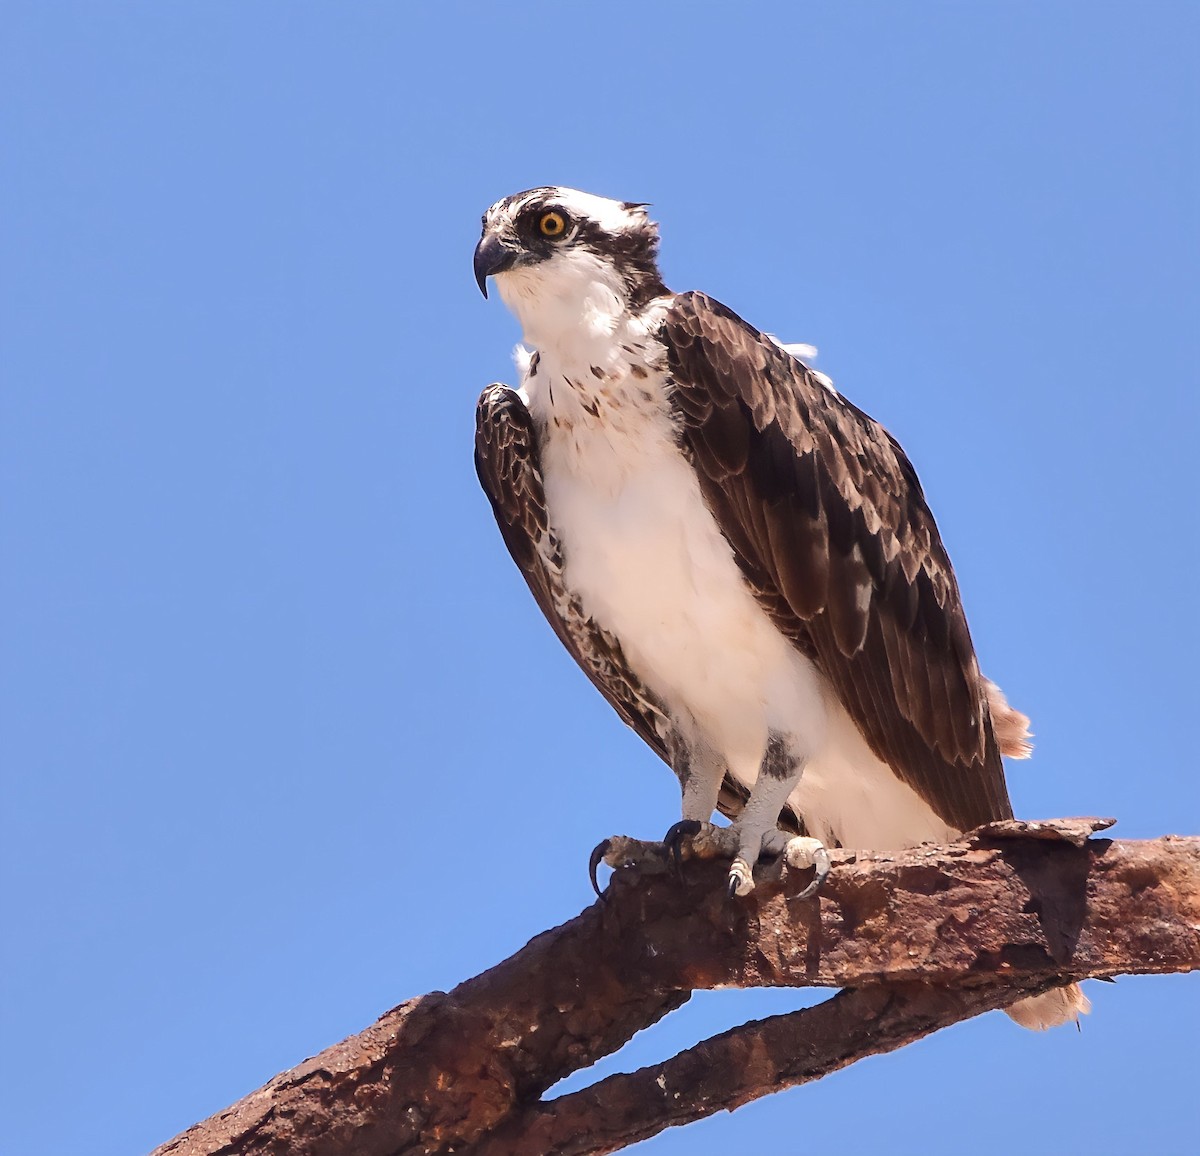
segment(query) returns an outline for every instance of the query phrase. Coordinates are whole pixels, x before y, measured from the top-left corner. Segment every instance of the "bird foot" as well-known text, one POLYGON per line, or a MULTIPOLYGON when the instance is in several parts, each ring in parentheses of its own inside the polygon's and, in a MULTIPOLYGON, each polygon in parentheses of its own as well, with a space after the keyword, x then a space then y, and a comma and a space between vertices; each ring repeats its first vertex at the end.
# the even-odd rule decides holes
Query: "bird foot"
POLYGON ((711 823, 694 820, 682 820, 672 826, 664 837, 663 844, 669 851, 674 863, 678 866, 684 858, 709 859, 731 857, 737 853, 738 843, 733 827, 721 827, 711 823))
MULTIPOLYGON (((754 870, 758 857, 752 862, 746 855, 736 826, 723 827, 691 820, 685 820, 674 825, 668 832, 664 842, 671 848, 672 858, 678 868, 685 847, 688 858, 707 859, 732 859, 727 880, 727 890, 730 898, 746 896, 754 887, 754 870)), ((762 853, 767 852, 767 840, 763 839, 762 853)))
POLYGON ((705 859, 728 858, 732 860, 727 883, 730 898, 747 894, 754 888, 753 865, 740 853, 741 843, 736 827, 720 827, 711 823, 692 820, 682 820, 671 827, 663 840, 678 871, 685 849, 689 858, 705 859))
POLYGON ((635 867, 648 874, 658 874, 673 868, 678 873, 683 859, 731 858, 737 851, 737 840, 731 828, 690 820, 684 820, 672 825, 661 842, 642 840, 627 836, 612 836, 596 846, 589 859, 589 877, 597 896, 601 895, 597 875, 600 864, 604 863, 615 871, 635 867))
POLYGON ((684 859, 732 859, 726 885, 730 897, 743 897, 753 890, 755 866, 773 864, 777 879, 780 862, 789 876, 815 867, 815 877, 800 891, 788 899, 805 899, 817 894, 829 873, 831 865, 828 851, 819 840, 806 837, 789 837, 777 829, 763 837, 759 856, 752 863, 742 845, 736 826, 724 827, 694 820, 681 820, 669 829, 661 842, 642 840, 627 836, 614 836, 604 840, 593 850, 589 862, 589 877, 597 896, 601 895, 597 875, 600 864, 604 863, 615 871, 635 867, 645 874, 660 874, 672 869, 678 874, 684 859))
POLYGON ((733 856, 728 878, 728 893, 730 897, 744 897, 754 889, 756 871, 760 880, 778 881, 782 876, 815 868, 816 872, 813 880, 791 899, 809 898, 819 890, 829 873, 831 865, 827 850, 819 840, 807 837, 793 837, 778 829, 771 830, 762 836, 757 855, 753 855, 753 840, 739 838, 735 824, 725 842, 732 846, 723 853, 733 856))
POLYGON ((589 859, 589 876, 593 889, 598 896, 602 896, 597 877, 598 868, 602 862, 615 871, 636 867, 644 873, 654 874, 667 872, 671 864, 669 848, 664 843, 637 839, 629 836, 616 835, 603 840, 593 850, 589 859))
POLYGON ((791 900, 800 900, 809 898, 817 894, 830 872, 831 863, 828 851, 820 841, 814 838, 797 836, 789 839, 783 850, 783 857, 789 874, 815 868, 815 874, 811 882, 795 895, 788 898, 791 900))

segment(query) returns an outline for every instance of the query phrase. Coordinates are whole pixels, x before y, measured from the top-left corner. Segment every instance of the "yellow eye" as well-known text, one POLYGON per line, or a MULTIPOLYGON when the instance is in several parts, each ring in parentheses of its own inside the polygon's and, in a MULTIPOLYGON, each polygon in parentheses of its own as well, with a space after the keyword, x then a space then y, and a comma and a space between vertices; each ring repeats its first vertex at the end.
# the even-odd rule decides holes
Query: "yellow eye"
POLYGON ((566 229, 566 222, 564 216, 556 211, 547 211, 539 219, 538 226, 542 235, 549 238, 556 238, 562 236, 566 229))

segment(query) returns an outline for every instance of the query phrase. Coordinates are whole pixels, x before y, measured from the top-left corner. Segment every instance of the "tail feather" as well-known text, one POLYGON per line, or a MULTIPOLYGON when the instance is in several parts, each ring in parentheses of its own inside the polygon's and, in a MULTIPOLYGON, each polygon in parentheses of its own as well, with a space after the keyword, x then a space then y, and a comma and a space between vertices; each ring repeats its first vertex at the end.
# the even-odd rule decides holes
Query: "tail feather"
POLYGON ((1025 759, 1031 755, 1033 748, 1030 730, 1030 718, 1010 705, 999 686, 985 677, 984 684, 994 732, 1002 755, 1016 759, 1025 759))
POLYGON ((1040 1031, 1072 1022, 1078 1024, 1079 1016, 1089 1014, 1091 1007, 1090 1002, 1077 983, 1065 987, 1057 988, 1017 1002, 1006 1009, 1006 1013, 1018 1024, 1027 1029, 1040 1031))
MULTIPOLYGON (((1077 983, 1019 1001, 1006 1009, 1007 1014, 1022 1027, 1040 1031, 1072 1022, 1078 1024, 1079 1016, 1090 1013, 1090 1002, 1077 983)), ((1027 759, 1033 751, 1029 716, 1011 706, 1001 688, 989 679, 983 679, 995 736, 1002 755, 1016 759, 1027 759)))

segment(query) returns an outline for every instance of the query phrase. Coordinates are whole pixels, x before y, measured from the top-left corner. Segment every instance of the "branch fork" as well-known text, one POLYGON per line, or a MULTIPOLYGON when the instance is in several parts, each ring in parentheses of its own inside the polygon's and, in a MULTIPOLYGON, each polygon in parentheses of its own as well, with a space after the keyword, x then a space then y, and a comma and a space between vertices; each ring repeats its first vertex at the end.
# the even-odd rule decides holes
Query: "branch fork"
POLYGON ((345 1156, 388 1156, 435 1152, 592 1154, 613 1151, 669 1127, 814 1079, 869 1055, 890 1051, 942 1027, 1066 983, 1092 978, 1200 969, 1200 838, 1165 837, 1145 842, 1094 837, 1111 819, 989 823, 949 846, 926 845, 890 855, 832 851, 833 870, 816 900, 789 903, 790 880, 762 881, 746 900, 727 899, 725 863, 685 860, 679 874, 619 870, 601 901, 449 993, 432 993, 399 1005, 365 1030, 279 1076, 241 1101, 157 1149, 154 1156, 345 1156), (845 989, 816 1007, 741 1025, 655 1066, 607 1078, 579 1092, 546 1101, 540 1097, 565 1076, 609 1054, 702 989, 723 986, 825 986, 845 989))

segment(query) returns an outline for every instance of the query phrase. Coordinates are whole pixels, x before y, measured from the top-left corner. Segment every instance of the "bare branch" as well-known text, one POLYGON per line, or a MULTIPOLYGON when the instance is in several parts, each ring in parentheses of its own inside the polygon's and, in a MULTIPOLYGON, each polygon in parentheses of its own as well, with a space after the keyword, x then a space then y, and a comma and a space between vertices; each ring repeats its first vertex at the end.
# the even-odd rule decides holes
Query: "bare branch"
POLYGON ((1009 1004, 1047 985, 1030 983, 1019 986, 991 983, 976 989, 952 989, 910 985, 847 990, 814 1007, 745 1024, 704 1041, 659 1064, 606 1078, 586 1089, 518 1111, 471 1149, 475 1156, 504 1156, 509 1153, 535 1152, 542 1156, 597 1156, 617 1150, 663 1131, 819 1078, 865 1057, 890 1052, 944 1027, 1009 1004))
POLYGON ((874 1051, 886 1051, 944 1025, 1065 980, 1128 973, 1186 971, 1200 967, 1200 840, 1169 837, 1145 842, 1085 838, 1095 823, 996 824, 955 845, 914 849, 892 856, 839 854, 820 901, 787 902, 803 881, 760 885, 747 902, 725 899, 721 863, 686 863, 683 880, 631 871, 617 874, 604 902, 540 936, 506 961, 451 991, 414 999, 157 1150, 156 1156, 263 1154, 384 1156, 442 1151, 511 1151, 606 1151, 648 1132, 647 1084, 662 1077, 680 1101, 661 1106, 664 1127, 821 1075, 874 1051), (536 1101, 556 1081, 608 1054, 702 988, 765 985, 864 988, 810 1010, 735 1029, 644 1073, 615 1077, 549 1106, 536 1101), (578 1125, 602 1108, 613 1122, 608 1132, 594 1131, 592 1147, 563 1147, 571 1119, 578 1125), (707 1061, 746 1053, 769 1060, 756 1065, 707 1061), (520 1130, 543 1129, 547 1147, 520 1130))

